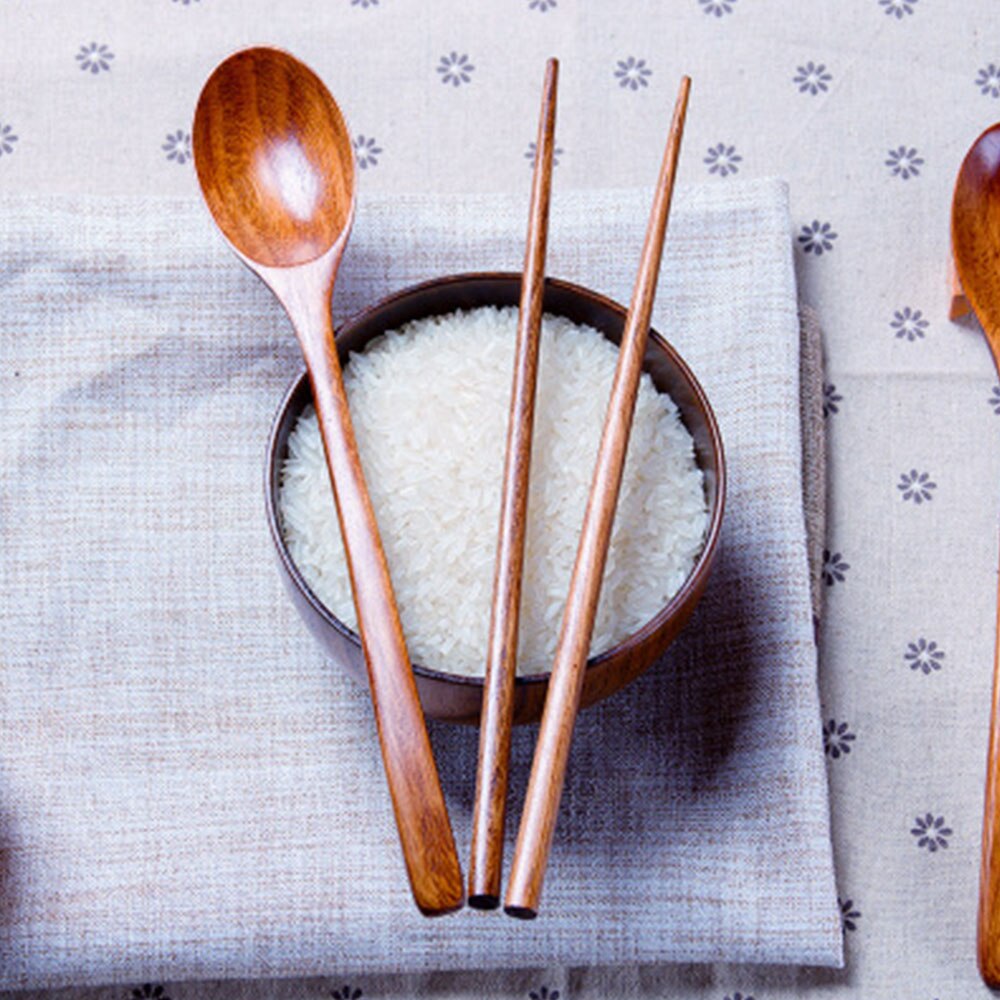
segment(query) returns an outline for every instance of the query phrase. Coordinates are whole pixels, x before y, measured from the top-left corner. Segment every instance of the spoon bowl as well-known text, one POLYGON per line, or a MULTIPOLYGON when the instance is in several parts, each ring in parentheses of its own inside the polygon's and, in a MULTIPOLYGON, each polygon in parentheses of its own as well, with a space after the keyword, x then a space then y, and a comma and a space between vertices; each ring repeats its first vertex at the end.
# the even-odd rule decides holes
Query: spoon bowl
POLYGON ((321 256, 349 231, 354 211, 354 160, 350 136, 343 116, 324 84, 309 68, 277 50, 256 48, 236 53, 220 65, 207 82, 199 101, 192 136, 195 163, 204 198, 216 223, 231 244, 249 261, 270 267, 289 267, 309 262, 321 256))
POLYGON ((317 75, 293 57, 276 49, 256 48, 235 53, 216 68, 198 98, 193 131, 193 150, 197 173, 208 208, 235 253, 272 289, 288 314, 297 335, 309 375, 348 564, 380 744, 405 863, 415 903, 424 915, 443 914, 462 906, 464 888, 454 840, 404 639, 378 528, 360 462, 332 330, 331 301, 337 271, 354 214, 354 160, 350 135, 337 105, 317 75))

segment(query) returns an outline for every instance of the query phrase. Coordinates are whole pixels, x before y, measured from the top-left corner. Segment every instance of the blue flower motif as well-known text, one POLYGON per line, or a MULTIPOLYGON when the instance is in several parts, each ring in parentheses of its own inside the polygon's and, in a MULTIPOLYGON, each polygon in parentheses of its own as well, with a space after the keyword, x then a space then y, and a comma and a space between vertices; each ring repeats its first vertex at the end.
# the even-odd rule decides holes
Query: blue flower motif
POLYGON ((353 144, 358 165, 362 169, 376 166, 383 149, 378 147, 375 139, 359 134, 355 139, 353 144))
POLYGON ((804 253, 814 253, 817 257, 833 250, 833 241, 838 238, 838 234, 832 231, 830 222, 821 223, 815 219, 811 225, 804 225, 797 239, 804 253))
POLYGON ((648 79, 652 74, 652 70, 648 68, 644 59, 636 59, 633 55, 624 60, 619 60, 614 74, 622 88, 628 88, 634 91, 648 86, 648 79))
POLYGON ((735 146, 721 142, 716 145, 709 147, 703 161, 707 165, 709 174, 717 174, 722 177, 738 173, 738 165, 742 160, 742 156, 736 153, 735 146))
POLYGON ((560 991, 557 989, 550 990, 547 986, 543 985, 537 990, 530 991, 528 995, 531 1000, 559 1000, 560 995, 560 991))
POLYGON ((902 473, 897 488, 902 494, 902 501, 913 501, 917 506, 926 501, 930 502, 933 498, 932 491, 937 488, 937 484, 930 480, 930 474, 926 472, 918 473, 915 468, 908 473, 902 473))
POLYGON ((932 813, 928 812, 923 817, 917 816, 915 820, 915 825, 910 832, 917 840, 916 847, 925 848, 931 853, 935 853, 939 848, 943 849, 949 847, 948 840, 953 834, 952 829, 944 825, 946 819, 942 816, 935 817, 932 813))
POLYGON ((823 556, 822 575, 825 585, 832 586, 838 582, 845 582, 846 572, 850 569, 850 565, 843 561, 841 553, 837 552, 831 553, 829 549, 824 549, 823 556))
POLYGON ((884 13, 889 16, 894 16, 898 19, 902 19, 906 15, 912 15, 914 12, 914 7, 918 0, 879 0, 879 4, 884 8, 884 13))
POLYGON ((905 180, 919 175, 919 167, 923 165, 925 161, 919 156, 915 148, 901 145, 894 150, 890 149, 885 165, 890 168, 892 174, 905 180))
POLYGON ((467 55, 453 51, 448 55, 442 56, 437 67, 437 71, 441 76, 441 83, 446 84, 450 83, 457 87, 462 84, 470 82, 471 78, 471 73, 475 70, 475 66, 471 64, 467 55))
POLYGON ((162 985, 149 983, 142 984, 142 986, 132 989, 131 994, 132 1000, 171 1000, 166 994, 162 985))
MULTIPOLYGON (((534 168, 537 152, 537 147, 536 142, 530 142, 524 155, 524 158, 529 161, 529 167, 534 168)), ((559 165, 559 159, 566 151, 561 147, 555 146, 553 150, 552 162, 554 167, 559 165)))
POLYGON ((367 9, 370 7, 378 6, 380 0, 351 0, 351 5, 359 7, 362 9, 367 9))
POLYGON ((835 384, 830 383, 826 383, 823 388, 823 401, 822 406, 823 412, 823 416, 826 417, 839 412, 838 404, 843 401, 843 397, 837 393, 835 384))
POLYGON ((12 126, 8 124, 0 125, 0 156, 5 154, 9 155, 13 153, 14 149, 14 145, 18 140, 19 137, 13 133, 12 126))
POLYGON ((166 159, 181 165, 186 163, 192 158, 191 147, 191 134, 180 129, 173 133, 168 133, 164 142, 160 148, 165 151, 166 159))
POLYGON ((110 61, 115 58, 114 53, 110 51, 108 46, 104 44, 100 45, 96 42, 92 42, 88 45, 82 45, 75 58, 79 64, 79 68, 83 71, 88 71, 95 75, 101 72, 110 70, 110 61))
POLYGON ((992 389, 991 394, 987 401, 995 414, 1000 416, 1000 385, 994 385, 992 389))
POLYGON ((922 310, 916 309, 907 306, 894 312, 894 318, 890 323, 890 327, 895 331, 896 339, 905 339, 910 342, 924 338, 926 330, 929 326, 929 321, 923 318, 922 310))
POLYGON ((838 722, 832 718, 823 725, 823 741, 824 753, 836 760, 843 756, 851 752, 851 743, 856 740, 856 734, 852 733, 847 722, 838 722))
POLYGON ((699 0, 704 13, 718 17, 731 13, 737 0, 699 0))
POLYGON ((904 655, 904 662, 909 663, 911 670, 922 672, 925 676, 942 668, 942 662, 945 658, 945 652, 939 649, 937 643, 921 637, 914 642, 908 643, 907 651, 904 655))
POLYGON ((814 96, 821 91, 825 92, 829 89, 828 85, 832 80, 832 75, 827 70, 825 64, 816 64, 810 61, 803 66, 799 66, 793 81, 798 87, 801 93, 808 93, 814 96))
POLYGON ((337 989, 332 990, 330 994, 332 1000, 359 1000, 363 997, 363 993, 360 988, 352 987, 347 984, 337 989))
POLYGON ((988 66, 979 70, 975 83, 979 87, 982 94, 995 98, 1000 97, 1000 67, 991 62, 988 66))
POLYGON ((860 911, 854 908, 855 906, 853 899, 841 899, 838 895, 838 905, 840 910, 841 916, 842 927, 845 932, 852 932, 856 930, 857 926, 856 922, 862 915, 860 911))
POLYGON ((543 13, 550 9, 554 8, 558 6, 557 0, 530 0, 527 8, 543 13))

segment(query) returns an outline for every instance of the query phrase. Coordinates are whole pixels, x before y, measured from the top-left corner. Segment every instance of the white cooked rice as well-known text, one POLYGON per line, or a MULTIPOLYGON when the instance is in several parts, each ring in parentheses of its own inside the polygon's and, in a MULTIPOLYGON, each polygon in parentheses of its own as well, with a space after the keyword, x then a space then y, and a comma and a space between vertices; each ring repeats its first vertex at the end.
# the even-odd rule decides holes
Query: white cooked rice
MULTIPOLYGON (((376 339, 345 368, 345 381, 364 470, 377 517, 411 658, 427 666, 465 675, 483 674, 489 619, 517 315, 517 309, 487 307, 420 320, 376 339)), ((618 351, 599 331, 545 314, 542 330, 520 626, 519 672, 532 673, 550 669, 618 351)), ((708 518, 702 474, 694 460, 693 443, 670 397, 657 391, 646 373, 642 374, 625 473, 590 652, 605 650, 646 623, 684 583, 703 544, 708 518)), ((315 414, 310 410, 299 419, 289 439, 279 501, 283 532, 291 556, 318 598, 352 629, 357 625, 337 520, 315 414)))

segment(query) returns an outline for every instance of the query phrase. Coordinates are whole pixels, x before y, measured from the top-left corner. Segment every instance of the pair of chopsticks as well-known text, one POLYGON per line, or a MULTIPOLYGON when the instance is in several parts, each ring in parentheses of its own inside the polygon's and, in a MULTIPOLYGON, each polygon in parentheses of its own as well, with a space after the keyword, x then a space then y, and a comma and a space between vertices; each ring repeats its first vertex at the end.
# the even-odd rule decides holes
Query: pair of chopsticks
MULTIPOLYGON (((622 340, 563 617, 519 829, 504 907, 511 917, 533 918, 537 911, 559 805, 624 466, 662 254, 689 95, 690 78, 683 76, 668 136, 622 340)), ((491 910, 499 905, 523 562, 534 405, 543 296, 555 123, 558 62, 552 58, 547 62, 537 139, 527 243, 521 293, 480 734, 468 898, 471 906, 491 910)))

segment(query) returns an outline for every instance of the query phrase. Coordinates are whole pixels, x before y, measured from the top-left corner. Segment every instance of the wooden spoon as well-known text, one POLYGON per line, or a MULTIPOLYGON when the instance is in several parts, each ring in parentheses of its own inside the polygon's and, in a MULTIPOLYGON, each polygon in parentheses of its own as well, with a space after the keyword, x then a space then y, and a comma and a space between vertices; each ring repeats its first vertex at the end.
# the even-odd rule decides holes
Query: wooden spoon
POLYGON ((559 805, 589 649, 622 475, 657 283, 691 82, 685 75, 681 84, 662 162, 630 307, 626 318, 616 368, 564 612, 519 829, 505 903, 505 913, 527 920, 536 916, 559 805))
MULTIPOLYGON (((981 323, 996 366, 1000 373, 1000 123, 983 132, 969 150, 958 174, 952 203, 952 247, 956 269, 965 293, 981 323)), ((984 982, 993 989, 1000 989, 1000 594, 998 590, 998 629, 995 648, 991 721, 987 760, 982 841, 977 947, 979 969, 984 982)))
POLYGON ((309 68, 284 52, 263 47, 240 51, 218 66, 205 84, 197 104, 193 132, 194 157, 201 188, 211 214, 237 256, 271 288, 292 320, 308 369, 347 558, 383 758, 407 871, 416 904, 425 915, 441 914, 462 906, 463 884, 456 849, 404 640, 378 530, 359 459, 332 331, 331 300, 336 274, 354 215, 354 162, 351 138, 339 109, 320 79, 309 68))
POLYGON ((529 474, 543 299, 554 140, 558 60, 547 60, 538 128, 527 241, 522 279, 495 568, 482 709, 469 876, 469 905, 483 910, 499 906, 510 748, 518 645, 522 573, 526 533, 529 474))

